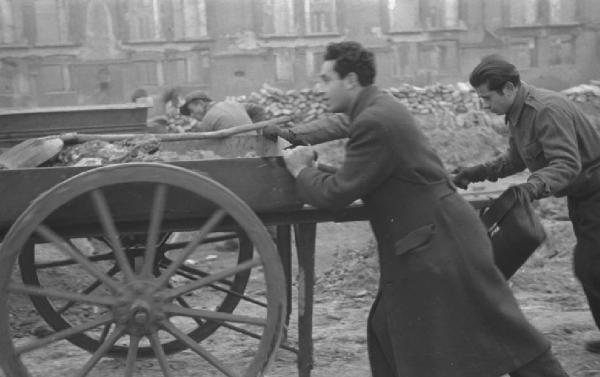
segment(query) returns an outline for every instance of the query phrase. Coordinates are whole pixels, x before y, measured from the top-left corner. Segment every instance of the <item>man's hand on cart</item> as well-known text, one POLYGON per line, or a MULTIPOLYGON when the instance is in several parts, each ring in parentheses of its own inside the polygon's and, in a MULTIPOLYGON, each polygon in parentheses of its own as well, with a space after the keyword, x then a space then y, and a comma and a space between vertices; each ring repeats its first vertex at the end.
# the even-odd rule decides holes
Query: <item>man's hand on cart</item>
POLYGON ((285 162, 286 166, 288 170, 295 178, 299 175, 300 171, 306 167, 311 167, 315 165, 317 154, 312 147, 308 146, 299 146, 292 149, 287 149, 283 150, 283 158, 285 162))
POLYGON ((281 129, 280 131, 280 126, 276 125, 269 125, 271 126, 264 127, 262 130, 262 135, 272 140, 276 140, 280 135, 281 129))
POLYGON ((467 189, 468 185, 473 182, 479 182, 485 180, 487 173, 485 168, 482 164, 470 167, 458 167, 449 173, 453 176, 452 177, 453 183, 458 187, 462 189, 467 189))

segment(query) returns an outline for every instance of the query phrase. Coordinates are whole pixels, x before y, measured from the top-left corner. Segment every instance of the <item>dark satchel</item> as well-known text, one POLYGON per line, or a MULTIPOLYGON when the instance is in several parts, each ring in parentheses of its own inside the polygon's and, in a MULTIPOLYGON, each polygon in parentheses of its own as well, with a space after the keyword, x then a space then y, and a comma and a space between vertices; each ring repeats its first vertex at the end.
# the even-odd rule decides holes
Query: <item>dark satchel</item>
POLYGON ((519 190, 511 187, 502 193, 482 214, 481 218, 487 229, 492 242, 495 263, 507 280, 518 270, 546 238, 546 233, 538 217, 533 210, 530 201, 523 197, 523 193, 519 190))

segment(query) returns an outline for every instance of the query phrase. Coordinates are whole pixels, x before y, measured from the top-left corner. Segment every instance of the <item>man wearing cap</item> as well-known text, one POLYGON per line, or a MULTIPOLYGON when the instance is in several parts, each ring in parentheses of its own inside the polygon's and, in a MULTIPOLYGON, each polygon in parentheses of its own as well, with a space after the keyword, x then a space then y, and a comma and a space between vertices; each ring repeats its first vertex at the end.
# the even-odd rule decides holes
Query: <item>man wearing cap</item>
MULTIPOLYGON (((577 105, 559 93, 534 87, 523 82, 515 66, 495 54, 484 58, 472 72, 469 80, 481 99, 484 107, 499 115, 504 115, 510 135, 507 152, 495 160, 469 167, 458 167, 453 183, 464 189, 469 183, 487 180, 494 181, 527 169, 531 172, 526 183, 516 186, 532 200, 553 196, 567 198, 569 214, 577 241, 574 252, 574 271, 583 286, 596 326, 600 329, 600 134, 589 119, 577 105)), ((586 343, 586 350, 600 354, 600 340, 592 340, 586 343)))
POLYGON ((191 130, 199 132, 215 131, 241 125, 245 125, 265 119, 265 111, 261 106, 249 103, 242 103, 231 101, 225 101, 217 102, 212 100, 205 91, 195 91, 188 94, 185 98, 185 102, 180 108, 180 114, 190 116, 199 122, 191 130))

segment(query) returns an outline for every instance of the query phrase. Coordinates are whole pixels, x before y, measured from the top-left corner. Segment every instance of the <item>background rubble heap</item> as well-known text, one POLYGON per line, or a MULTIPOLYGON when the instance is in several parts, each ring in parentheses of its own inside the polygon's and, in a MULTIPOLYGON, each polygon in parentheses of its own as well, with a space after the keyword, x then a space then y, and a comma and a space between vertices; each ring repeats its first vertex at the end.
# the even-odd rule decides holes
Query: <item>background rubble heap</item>
MULTIPOLYGON (((482 110, 477 94, 468 84, 460 82, 456 84, 436 84, 424 87, 420 87, 404 84, 400 86, 382 89, 410 109, 424 133, 428 136, 432 146, 442 158, 449 169, 459 165, 479 163, 494 158, 503 152, 507 145, 507 131, 503 118, 482 110)), ((168 152, 160 150, 160 143, 152 137, 112 144, 101 142, 92 142, 67 148, 52 165, 95 165, 136 161, 171 161, 179 159, 203 159, 212 157, 202 155, 176 156, 168 152)), ((290 90, 286 91, 264 84, 260 90, 247 96, 231 97, 226 99, 257 104, 265 107, 267 119, 282 116, 291 116, 295 123, 305 123, 317 119, 328 111, 323 93, 312 89, 290 90)), ((600 80, 567 89, 563 93, 582 107, 600 127, 600 80)), ((327 164, 338 165, 343 159, 344 141, 336 141, 317 146, 320 155, 327 164)))
MULTIPOLYGON (((441 111, 449 111, 455 113, 464 113, 480 109, 480 105, 476 94, 467 83, 460 82, 455 85, 437 84, 424 87, 420 87, 404 84, 398 87, 392 87, 383 90, 395 97, 409 108, 414 114, 431 114, 441 111)), ((264 107, 269 117, 274 117, 286 115, 292 116, 299 122, 307 122, 315 119, 327 111, 323 93, 312 89, 290 90, 286 91, 264 84, 260 90, 247 96, 229 97, 228 100, 256 103, 264 107)))

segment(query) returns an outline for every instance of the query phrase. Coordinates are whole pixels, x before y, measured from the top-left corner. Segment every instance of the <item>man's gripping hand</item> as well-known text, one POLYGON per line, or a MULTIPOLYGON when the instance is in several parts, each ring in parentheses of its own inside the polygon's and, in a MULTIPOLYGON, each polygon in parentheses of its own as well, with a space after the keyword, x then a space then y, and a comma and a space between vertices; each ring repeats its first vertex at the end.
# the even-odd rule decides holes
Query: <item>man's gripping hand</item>
POLYGON ((316 154, 312 147, 306 146, 299 146, 292 149, 287 149, 283 150, 283 155, 284 161, 289 172, 296 178, 299 174, 301 170, 307 167, 315 166, 315 160, 316 154))
POLYGON ((269 125, 263 128, 262 129, 262 135, 272 140, 277 140, 281 133, 281 129, 279 125, 269 125))
POLYGON ((468 185, 473 182, 479 182, 485 180, 487 177, 487 169, 482 165, 478 165, 470 167, 458 167, 451 172, 453 181, 456 186, 462 189, 467 189, 468 185))

